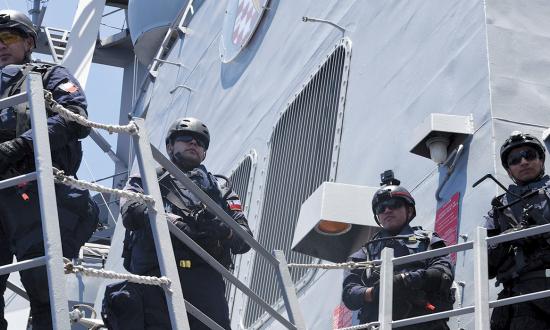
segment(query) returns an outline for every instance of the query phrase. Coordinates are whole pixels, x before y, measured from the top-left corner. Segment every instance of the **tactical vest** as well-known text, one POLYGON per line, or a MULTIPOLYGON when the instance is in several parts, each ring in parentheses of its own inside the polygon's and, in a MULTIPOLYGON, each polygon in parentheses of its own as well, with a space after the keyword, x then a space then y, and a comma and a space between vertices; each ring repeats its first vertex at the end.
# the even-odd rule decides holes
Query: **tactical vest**
MULTIPOLYGON (((9 85, 1 87, 3 91, 0 97, 3 98, 12 96, 18 93, 25 92, 26 90, 25 80, 31 72, 36 72, 41 74, 44 86, 48 80, 54 66, 49 64, 38 64, 28 63, 20 66, 19 70, 15 76, 9 80, 9 85)), ((4 132, 0 133, 0 136, 10 137, 9 136, 17 137, 30 128, 30 120, 28 104, 24 103, 13 106, 13 110, 16 116, 16 126, 14 132, 4 132)), ((47 116, 53 115, 50 104, 46 103, 47 116)), ((2 83, 8 83, 6 80, 6 82, 2 81, 2 83)))
MULTIPOLYGON (((5 98, 16 94, 25 91, 26 87, 25 80, 31 72, 41 73, 43 85, 47 86, 51 75, 56 66, 48 64, 36 63, 28 63, 20 66, 12 65, 3 69, 11 67, 20 69, 9 80, 4 78, 9 74, 3 73, 2 80, 1 93, 0 97, 5 98)), ((28 103, 24 103, 5 109, 0 109, 0 120, 1 124, 0 133, 0 143, 7 141, 19 136, 31 128, 31 126, 28 103)), ((52 161, 54 166, 65 171, 69 175, 75 175, 80 165, 82 158, 82 148, 80 140, 70 141, 64 146, 52 154, 52 161)), ((8 171, 7 177, 14 176, 34 171, 34 160, 32 156, 28 156, 8 171)), ((51 104, 47 101, 45 105, 47 118, 56 114, 51 109, 51 104)))
MULTIPOLYGON (((394 249, 394 256, 397 257, 424 252, 430 249, 434 234, 432 231, 424 230, 420 227, 411 227, 413 233, 410 235, 402 235, 388 237, 380 237, 381 232, 377 233, 370 242, 375 241, 374 243, 368 243, 362 247, 363 253, 367 256, 368 260, 380 260, 382 249, 389 247, 394 249)), ((454 302, 454 292, 451 288, 451 291, 442 293, 438 291, 426 295, 423 291, 417 290, 411 290, 407 295, 406 299, 398 299, 394 300, 394 319, 401 319, 426 314, 425 304, 428 302, 436 306, 436 312, 446 311, 452 309, 454 302)), ((415 262, 401 265, 394 268, 394 272, 405 272, 425 268, 425 261, 417 261, 415 262)), ((366 278, 364 282, 366 286, 372 286, 377 284, 379 280, 379 273, 368 268, 364 273, 366 278)), ((373 310, 366 310, 362 309, 359 317, 362 323, 377 319, 377 308, 373 315, 373 310)), ((446 320, 441 320, 428 323, 424 323, 419 329, 430 329, 435 325, 434 329, 443 329, 439 326, 445 324, 446 320)), ((411 326, 404 329, 418 329, 415 326, 411 326)), ((399 293, 394 292, 394 295, 399 293)))
MULTIPOLYGON (((198 228, 202 216, 213 216, 206 211, 205 207, 200 200, 188 191, 179 181, 174 178, 164 169, 157 169, 157 175, 164 204, 165 211, 178 215, 189 224, 191 229, 198 228)), ((212 239, 194 239, 198 244, 221 264, 228 269, 233 269, 233 261, 230 249, 224 246, 220 241, 212 239)), ((219 205, 227 212, 229 211, 226 200, 226 198, 233 191, 227 186, 220 186, 212 173, 205 172, 206 178, 210 183, 209 187, 205 187, 191 177, 192 180, 219 205)), ((175 236, 171 235, 174 250, 174 254, 179 265, 184 268, 192 268, 193 266, 206 263, 175 236), (185 266, 189 262, 190 267, 185 266)), ((136 232, 126 230, 123 251, 124 265, 127 270, 130 270, 130 266, 134 244, 138 244, 135 240, 136 232)))
MULTIPOLYGON (((540 180, 532 184, 532 187, 525 187, 511 186, 510 189, 517 194, 523 196, 543 188, 542 193, 537 193, 526 199, 503 209, 499 209, 500 206, 505 206, 518 200, 518 197, 507 193, 503 195, 496 197, 494 201, 493 218, 498 222, 499 232, 503 232, 507 230, 511 230, 515 228, 520 229, 550 223, 550 187, 546 186, 550 181, 547 175, 540 180)), ((506 284, 515 279, 520 279, 524 274, 550 267, 550 234, 544 234, 526 238, 511 242, 510 253, 510 257, 504 262, 500 266, 497 270, 497 283, 502 283, 506 284)))
POLYGON ((377 241, 374 243, 367 243, 363 248, 366 255, 368 256, 369 260, 375 260, 380 259, 381 253, 384 247, 390 247, 394 249, 394 256, 403 256, 423 252, 428 250, 433 236, 433 232, 424 230, 420 227, 411 227, 413 234, 409 235, 409 239, 393 239, 389 237, 380 238, 380 233, 382 232, 377 233, 370 242, 377 241))

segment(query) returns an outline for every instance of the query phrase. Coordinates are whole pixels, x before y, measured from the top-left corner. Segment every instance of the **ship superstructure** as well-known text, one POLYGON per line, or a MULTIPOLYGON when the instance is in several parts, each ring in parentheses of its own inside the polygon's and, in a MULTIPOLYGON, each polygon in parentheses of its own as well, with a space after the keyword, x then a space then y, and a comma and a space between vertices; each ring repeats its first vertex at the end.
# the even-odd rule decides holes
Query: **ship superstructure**
MULTIPOLYGON (((487 182, 472 189, 472 184, 489 172, 504 182, 510 182, 498 159, 498 146, 514 129, 546 139, 550 121, 550 7, 542 0, 465 0, 349 1, 250 1, 136 1, 109 3, 126 9, 130 28, 120 45, 132 40, 135 57, 121 57, 125 73, 120 124, 128 123, 127 113, 145 118, 151 144, 164 153, 164 135, 169 124, 178 117, 194 116, 208 124, 213 137, 206 164, 213 171, 233 177, 257 241, 267 250, 283 250, 289 263, 318 264, 341 262, 376 231, 367 188, 379 185, 379 173, 391 167, 416 198, 418 215, 414 223, 428 229, 440 228, 445 220, 453 226, 447 239, 453 244, 473 241, 494 196, 502 192, 496 184, 487 182), (334 216, 340 215, 339 204, 346 210, 351 229, 342 235, 325 235, 308 226, 304 210, 316 198, 323 202, 325 197, 334 202, 334 216), (437 163, 426 157, 425 139, 435 131, 448 138, 443 159, 437 163), (353 205, 319 192, 320 186, 338 190, 342 197, 353 190, 345 185, 368 187, 354 194, 365 198, 353 205)), ((328 329, 356 324, 356 315, 341 306, 342 269, 291 268, 291 276, 307 329, 328 329)), ((237 259, 234 274, 276 310, 285 312, 284 301, 277 285, 276 274, 257 253, 249 253, 237 259)), ((281 324, 234 286, 228 286, 227 291, 233 329, 282 328, 281 324)), ((456 252, 457 308, 475 305, 476 293, 472 250, 456 252)), ((108 223, 114 229, 106 268, 120 272, 123 228, 109 218, 108 223)), ((133 167, 121 160, 133 159, 130 138, 119 137, 116 152, 104 145, 116 163, 115 174, 133 167)), ((450 329, 474 329, 476 320, 472 313, 450 318, 450 329)), ((89 300, 99 309, 102 291, 89 300)), ((119 174, 112 185, 119 188, 126 178, 119 174)), ((490 282, 489 298, 496 299, 496 290, 490 282)), ((110 209, 116 213, 116 201, 110 209)))

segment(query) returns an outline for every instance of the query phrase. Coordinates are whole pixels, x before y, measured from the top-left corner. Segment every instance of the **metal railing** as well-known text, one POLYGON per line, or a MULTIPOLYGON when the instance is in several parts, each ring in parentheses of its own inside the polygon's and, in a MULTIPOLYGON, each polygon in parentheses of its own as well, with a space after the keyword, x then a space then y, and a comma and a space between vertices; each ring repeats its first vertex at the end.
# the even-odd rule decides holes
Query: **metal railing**
POLYGON ((5 108, 18 104, 28 102, 30 110, 30 114, 36 172, 1 181, 0 185, 2 189, 15 186, 19 183, 37 180, 44 244, 45 256, 22 261, 0 267, 0 275, 46 265, 48 279, 49 293, 51 308, 52 324, 55 329, 70 330, 70 323, 68 317, 68 307, 65 289, 61 242, 52 164, 43 91, 42 78, 39 73, 30 73, 25 83, 26 91, 11 97, 0 100, 0 108, 5 108))
POLYGON ((374 262, 380 264, 380 283, 379 320, 365 325, 365 327, 373 327, 378 326, 380 330, 385 330, 472 313, 474 313, 475 329, 482 330, 489 329, 489 309, 543 298, 550 297, 550 290, 546 290, 512 297, 500 300, 489 301, 488 253, 487 248, 488 244, 495 244, 507 242, 531 236, 550 232, 550 223, 488 238, 486 228, 477 227, 475 241, 458 244, 438 249, 396 258, 393 257, 393 248, 383 248, 381 259, 374 262), (473 249, 474 255, 474 305, 442 312, 392 321, 393 267, 406 264, 469 249, 473 249))
MULTIPOLYGON (((148 200, 150 226, 153 234, 161 276, 169 278, 171 282, 167 287, 163 285, 172 329, 189 330, 187 311, 213 329, 222 329, 214 321, 183 299, 183 296, 171 241, 168 237, 171 232, 233 284, 264 307, 266 311, 288 329, 306 329, 298 306, 296 292, 293 286, 284 255, 276 251, 274 256, 268 252, 233 220, 225 211, 154 147, 149 143, 144 119, 135 117, 134 122, 138 131, 120 130, 132 135, 138 163, 144 186, 144 192, 153 198, 148 200), (170 222, 166 218, 155 168, 155 159, 204 203, 210 210, 233 229, 234 234, 238 235, 278 270, 278 278, 287 304, 288 321, 235 277, 197 244, 170 222)), ((45 103, 41 74, 31 72, 26 82, 26 92, 0 100, 0 109, 29 101, 36 172, 0 181, 0 189, 11 187, 23 182, 37 180, 45 251, 45 256, 18 262, 0 267, 0 275, 46 265, 47 270, 53 329, 70 330, 68 305, 65 290, 63 260, 52 164, 49 141, 45 103)), ((90 122, 85 125, 95 124, 90 122)))
MULTIPOLYGON (((214 201, 196 185, 175 165, 168 159, 155 147, 151 146, 153 158, 195 196, 205 204, 209 211, 213 213, 222 221, 232 229, 234 234, 238 235, 242 239, 271 265, 277 270, 277 277, 285 302, 286 309, 289 320, 286 319, 271 306, 243 283, 196 243, 188 236, 171 223, 167 222, 171 233, 184 243, 194 252, 221 274, 225 278, 253 300, 264 308, 266 312, 288 329, 306 329, 305 324, 298 305, 298 301, 295 289, 291 279, 284 254, 280 251, 274 251, 274 256, 270 253, 251 236, 236 222, 214 201)), ((138 126, 142 125, 138 122, 138 126)))

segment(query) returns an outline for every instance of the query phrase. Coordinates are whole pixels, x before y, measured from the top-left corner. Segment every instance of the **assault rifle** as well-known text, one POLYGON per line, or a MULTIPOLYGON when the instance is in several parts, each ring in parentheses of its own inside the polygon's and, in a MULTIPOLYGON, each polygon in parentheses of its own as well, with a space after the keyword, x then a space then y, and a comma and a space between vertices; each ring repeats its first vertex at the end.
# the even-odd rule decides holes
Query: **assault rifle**
MULTIPOLYGON (((490 179, 499 185, 508 194, 515 197, 516 199, 505 204, 498 198, 495 197, 492 202, 493 210, 501 214, 511 228, 503 232, 522 230, 529 227, 548 224, 549 220, 544 217, 542 209, 535 206, 529 199, 539 194, 546 194, 547 185, 522 195, 515 194, 507 189, 495 178, 490 173, 478 180, 472 185, 475 187, 485 180, 490 179), (513 217, 504 214, 504 210, 519 203, 523 203, 523 207, 519 221, 513 217)), ((539 258, 535 258, 533 263, 526 260, 525 251, 536 251, 539 246, 540 239, 546 240, 546 244, 550 245, 550 234, 546 233, 539 236, 525 238, 510 242, 510 250, 513 254, 513 258, 507 258, 500 268, 506 271, 499 271, 495 285, 515 279, 529 269, 537 269, 544 262, 539 258)), ((547 197, 548 204, 550 202, 547 197)))
POLYGON ((533 204, 528 201, 530 198, 540 194, 544 194, 548 186, 544 186, 534 190, 524 195, 519 195, 510 191, 491 174, 487 174, 473 184, 472 187, 475 187, 487 179, 491 179, 507 193, 512 196, 516 197, 516 199, 505 204, 504 204, 497 198, 493 199, 492 204, 493 207, 496 211, 501 212, 505 209, 517 204, 523 201, 524 204, 520 221, 516 222, 509 217, 506 217, 509 221, 510 226, 516 230, 524 229, 534 225, 541 225, 550 223, 543 215, 541 209, 537 209, 533 204))

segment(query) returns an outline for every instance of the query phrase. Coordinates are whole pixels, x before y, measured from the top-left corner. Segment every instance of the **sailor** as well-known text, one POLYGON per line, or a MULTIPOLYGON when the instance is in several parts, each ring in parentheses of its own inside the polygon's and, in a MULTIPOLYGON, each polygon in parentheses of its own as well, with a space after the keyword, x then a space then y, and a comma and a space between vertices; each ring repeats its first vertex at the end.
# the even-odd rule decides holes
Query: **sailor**
MULTIPOLYGON (((550 177, 544 174, 545 149, 541 142, 533 136, 515 130, 500 148, 501 163, 514 183, 508 187, 508 192, 493 199, 492 209, 485 218, 489 237, 524 228, 550 223, 550 177)), ((498 295, 498 299, 550 289, 550 234, 546 234, 488 246, 489 278, 496 278, 496 285, 503 284, 503 289, 498 295)), ((533 301, 494 308, 491 318, 491 329, 550 329, 550 297, 533 301)))
MULTIPOLYGON (((157 172, 165 209, 169 220, 190 237, 219 262, 227 268, 232 268, 232 255, 246 253, 250 248, 228 225, 207 210, 202 202, 165 170, 161 168, 157 172)), ((228 179, 222 180, 217 176, 210 174, 202 163, 205 159, 210 140, 208 128, 199 120, 194 118, 182 118, 175 121, 170 127, 166 137, 166 149, 171 160, 196 184, 224 209, 245 231, 252 235, 242 210, 239 198, 231 189, 228 179)), ((117 287, 109 288, 106 293, 103 313, 111 329, 170 329, 170 322, 163 292, 159 287, 127 283, 117 287), (131 304, 133 309, 127 308, 131 304)), ((178 239, 172 236, 172 242, 184 298, 225 329, 230 329, 230 323, 227 302, 225 298, 225 284, 222 276, 178 239)), ((154 242, 147 214, 147 206, 142 202, 122 200, 121 214, 126 231, 124 254, 125 266, 133 274, 156 276, 160 275, 154 242)), ((132 175, 125 188, 135 192, 143 193, 141 178, 137 175, 132 175)), ((191 330, 210 329, 191 315, 188 315, 191 330)))
MULTIPOLYGON (((33 71, 42 74, 44 89, 51 92, 55 101, 76 113, 87 117, 85 95, 75 78, 63 67, 32 63, 30 58, 37 39, 37 34, 29 18, 22 13, 11 10, 0 10, 0 94, 2 98, 14 95, 24 90, 26 77, 33 71)), ((44 255, 44 246, 37 188, 35 181, 17 187, 0 190, 0 264, 5 265, 11 262, 14 254, 19 262, 44 255)), ((28 109, 26 104, 0 109, 0 178, 6 178, 34 171, 33 141, 28 109)), ((98 206, 91 200, 89 191, 55 184, 63 253, 66 258, 77 257, 80 248, 89 238, 97 226, 98 206)), ((80 164, 82 153, 80 140, 88 135, 89 129, 72 122, 67 121, 60 116, 48 111, 47 125, 52 152, 53 165, 68 175, 75 175, 80 164)), ((46 268, 42 267, 20 271, 21 281, 29 297, 30 303, 33 329, 52 329, 47 273, 46 268)), ((7 275, 1 277, 0 288, 3 296, 6 287, 7 275)), ((3 318, 4 304, 3 298, 1 302, 2 321, 0 329, 7 329, 7 324, 3 318)), ((46 104, 47 110, 51 106, 46 104)))
MULTIPOLYGON (((358 262, 380 260, 382 250, 386 247, 394 248, 394 257, 399 257, 444 247, 446 243, 434 233, 424 230, 420 227, 412 227, 408 224, 416 216, 415 201, 409 192, 390 174, 390 178, 383 179, 383 185, 375 194, 372 201, 372 207, 376 222, 383 228, 375 236, 360 249, 349 257, 349 261, 358 262)), ((451 309, 454 302, 451 287, 453 280, 453 266, 448 256, 441 256, 395 267, 393 279, 393 320, 397 320, 451 309)), ((343 283, 342 301, 351 310, 360 310, 358 317, 362 324, 378 320, 379 294, 379 269, 355 269, 346 273, 343 283)), ((448 329, 447 320, 437 320, 420 324, 403 327, 403 329, 416 329, 431 330, 448 329)), ((383 175, 391 171, 386 171, 383 175)))

